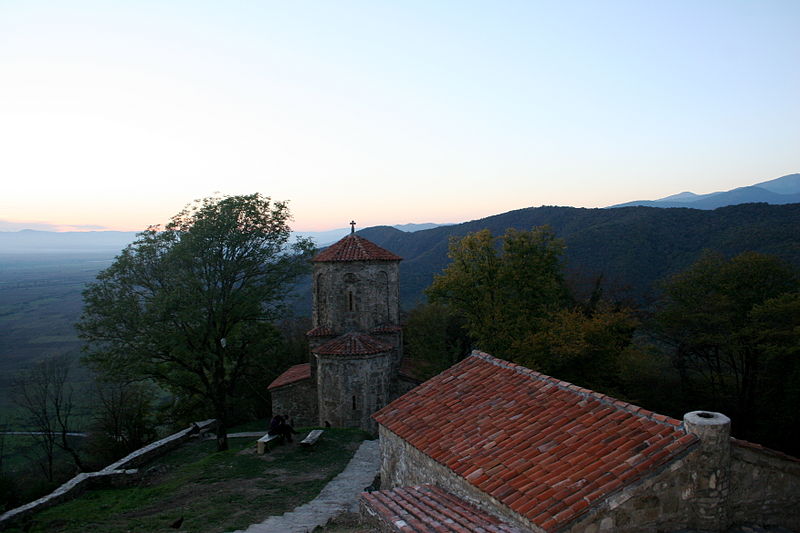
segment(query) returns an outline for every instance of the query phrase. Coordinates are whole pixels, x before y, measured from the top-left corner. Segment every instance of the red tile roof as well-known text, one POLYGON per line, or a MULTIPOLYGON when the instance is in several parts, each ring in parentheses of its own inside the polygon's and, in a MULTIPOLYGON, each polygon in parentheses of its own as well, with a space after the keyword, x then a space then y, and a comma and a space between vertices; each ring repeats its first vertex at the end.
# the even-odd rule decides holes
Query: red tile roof
POLYGON ((287 385, 305 379, 309 379, 311 376, 311 369, 309 363, 293 365, 273 381, 268 387, 268 389, 272 389, 287 385))
POLYGON ((415 447, 546 531, 552 531, 568 523, 605 497, 684 452, 698 440, 683 429, 679 421, 533 371, 524 367, 475 351, 471 356, 394 401, 373 415, 377 421, 415 447))
POLYGON ((334 244, 325 249, 315 256, 311 261, 318 262, 359 261, 400 261, 402 258, 362 237, 354 234, 350 234, 334 244))
POLYGON ((324 326, 320 326, 307 331, 306 335, 310 337, 329 336, 336 335, 335 331, 331 328, 324 326))
POLYGON ((414 487, 398 488, 361 494, 361 498, 370 513, 394 531, 403 533, 454 532, 462 533, 475 531, 505 533, 517 533, 519 530, 436 486, 428 484, 414 487))
POLYGON ((391 351, 394 347, 366 334, 354 332, 350 332, 334 339, 312 350, 314 354, 329 355, 368 355, 391 351))

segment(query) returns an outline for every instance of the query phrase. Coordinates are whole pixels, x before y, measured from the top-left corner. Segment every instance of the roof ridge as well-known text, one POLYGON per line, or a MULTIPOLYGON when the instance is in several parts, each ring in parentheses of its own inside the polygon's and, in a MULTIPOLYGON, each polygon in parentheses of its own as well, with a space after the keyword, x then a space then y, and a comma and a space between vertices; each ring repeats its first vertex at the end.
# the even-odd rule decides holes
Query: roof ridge
POLYGON ((622 410, 634 415, 660 424, 669 427, 685 429, 682 421, 668 416, 659 414, 636 405, 587 388, 580 387, 576 385, 533 370, 517 364, 498 358, 479 350, 473 350, 470 356, 479 358, 495 366, 511 370, 516 373, 547 382, 561 389, 588 399, 590 398, 610 407, 622 410))
POLYGON ((349 234, 321 251, 311 260, 315 262, 361 261, 401 261, 401 257, 378 245, 366 238, 356 234, 349 234))

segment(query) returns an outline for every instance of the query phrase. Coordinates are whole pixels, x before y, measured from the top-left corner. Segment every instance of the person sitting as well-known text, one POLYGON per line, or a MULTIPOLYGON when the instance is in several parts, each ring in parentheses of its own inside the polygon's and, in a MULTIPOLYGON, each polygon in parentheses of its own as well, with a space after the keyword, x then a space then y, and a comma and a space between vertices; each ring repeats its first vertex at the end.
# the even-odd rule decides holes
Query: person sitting
POLYGON ((282 439, 290 443, 293 442, 292 434, 295 433, 292 427, 286 423, 283 416, 277 415, 270 421, 270 427, 268 431, 268 435, 278 435, 282 437, 282 439))
POLYGON ((299 432, 295 430, 294 429, 292 419, 287 415, 283 415, 283 421, 290 429, 293 435, 294 434, 298 434, 299 432))

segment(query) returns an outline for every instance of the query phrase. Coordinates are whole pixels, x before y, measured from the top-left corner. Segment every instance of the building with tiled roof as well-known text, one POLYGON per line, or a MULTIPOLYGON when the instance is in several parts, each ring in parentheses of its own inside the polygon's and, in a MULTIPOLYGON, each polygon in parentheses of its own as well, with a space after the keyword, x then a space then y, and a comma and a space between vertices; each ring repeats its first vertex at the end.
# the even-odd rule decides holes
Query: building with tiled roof
POLYGON ((268 387, 269 390, 275 389, 296 383, 296 382, 308 379, 311 377, 310 363, 301 364, 295 365, 291 367, 270 383, 268 387))
POLYGON ((288 414, 299 425, 324 425, 357 427, 374 432, 378 429, 371 415, 390 401, 420 382, 400 372, 402 358, 402 329, 399 323, 399 256, 352 232, 314 257, 312 279, 312 328, 307 334, 310 348, 309 363, 290 368, 269 386, 273 405, 273 414, 288 414))
POLYGON ((683 422, 476 351, 469 357, 390 403, 373 416, 379 425, 382 452, 381 493, 362 499, 363 514, 386 531, 440 531, 418 525, 450 516, 450 501, 457 507, 472 505, 509 527, 536 532, 675 531, 687 528, 721 532, 732 524, 753 523, 779 525, 800 530, 800 460, 729 438, 730 419, 719 413, 697 411, 685 415, 683 422), (433 485, 450 496, 428 495, 425 505, 409 505, 408 494, 433 485))

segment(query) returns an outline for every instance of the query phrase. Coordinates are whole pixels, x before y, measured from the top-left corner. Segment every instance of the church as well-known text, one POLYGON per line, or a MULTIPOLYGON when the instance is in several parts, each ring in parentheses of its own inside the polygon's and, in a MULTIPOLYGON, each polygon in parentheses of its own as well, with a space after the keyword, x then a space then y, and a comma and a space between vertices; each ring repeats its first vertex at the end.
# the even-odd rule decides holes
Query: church
POLYGON ((290 367, 269 385, 273 414, 288 414, 296 425, 329 425, 337 427, 358 427, 377 434, 377 425, 371 415, 420 383, 402 369, 403 354, 399 296, 399 264, 402 258, 356 234, 353 225, 351 233, 312 258, 312 328, 307 334, 309 341, 309 362, 290 367))
POLYGON ((297 425, 359 427, 381 438, 381 490, 361 495, 361 513, 364 524, 380 531, 476 531, 560 533, 585 533, 700 530, 721 532, 736 524, 780 525, 800 532, 800 460, 730 436, 730 419, 720 413, 694 410, 678 420, 477 351, 423 384, 404 371, 399 299, 399 256, 352 232, 313 258, 312 328, 309 332, 309 363, 292 366, 269 385, 274 414, 289 414, 297 425))

